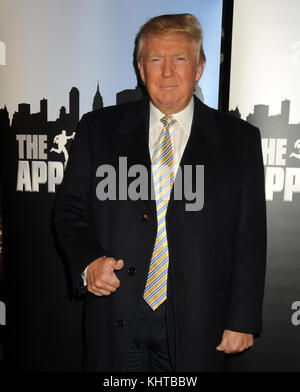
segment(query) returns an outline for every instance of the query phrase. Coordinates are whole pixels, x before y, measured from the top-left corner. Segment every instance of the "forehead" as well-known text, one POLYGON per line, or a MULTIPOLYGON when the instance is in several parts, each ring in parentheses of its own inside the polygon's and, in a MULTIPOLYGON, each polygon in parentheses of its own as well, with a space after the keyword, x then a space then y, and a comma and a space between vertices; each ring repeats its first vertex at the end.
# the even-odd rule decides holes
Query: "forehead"
POLYGON ((143 50, 143 55, 145 56, 149 55, 154 52, 154 53, 185 52, 190 52, 195 51, 195 42, 182 33, 167 33, 169 34, 158 35, 154 35, 148 36, 145 40, 143 50))

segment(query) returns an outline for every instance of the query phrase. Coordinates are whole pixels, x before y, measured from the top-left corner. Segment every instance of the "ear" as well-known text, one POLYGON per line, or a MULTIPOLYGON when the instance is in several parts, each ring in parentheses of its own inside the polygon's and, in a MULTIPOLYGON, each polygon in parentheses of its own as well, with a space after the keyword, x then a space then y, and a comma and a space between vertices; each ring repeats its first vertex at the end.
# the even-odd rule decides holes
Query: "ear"
POLYGON ((140 75, 141 78, 144 84, 145 84, 145 73, 144 66, 142 61, 139 61, 138 63, 138 67, 140 75))
POLYGON ((202 76, 204 69, 204 62, 200 62, 197 66, 196 72, 196 76, 195 81, 198 82, 202 76))

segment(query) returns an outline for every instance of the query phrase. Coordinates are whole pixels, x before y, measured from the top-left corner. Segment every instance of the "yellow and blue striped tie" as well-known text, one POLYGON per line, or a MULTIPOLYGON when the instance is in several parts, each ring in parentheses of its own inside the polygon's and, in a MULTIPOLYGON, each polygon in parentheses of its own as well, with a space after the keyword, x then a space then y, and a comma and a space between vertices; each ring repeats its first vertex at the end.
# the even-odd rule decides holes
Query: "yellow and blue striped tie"
POLYGON ((174 180, 173 161, 173 155, 172 146, 169 129, 177 120, 170 115, 165 115, 161 120, 164 126, 159 139, 155 145, 152 160, 152 170, 154 185, 156 200, 157 222, 157 234, 149 270, 143 298, 154 311, 157 308, 166 300, 167 292, 167 282, 169 257, 166 228, 166 212, 174 180))

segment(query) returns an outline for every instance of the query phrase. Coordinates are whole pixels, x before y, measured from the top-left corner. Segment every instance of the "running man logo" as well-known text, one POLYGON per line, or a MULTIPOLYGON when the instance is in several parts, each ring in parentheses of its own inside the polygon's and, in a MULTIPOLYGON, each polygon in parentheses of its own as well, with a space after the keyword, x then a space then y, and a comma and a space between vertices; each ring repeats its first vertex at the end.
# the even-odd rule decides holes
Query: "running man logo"
POLYGON ((0 65, 6 65, 6 46, 4 42, 2 41, 0 41, 0 65))
POLYGON ((51 148, 50 152, 52 152, 52 151, 58 154, 63 153, 64 155, 65 163, 65 167, 67 163, 69 157, 68 152, 66 148, 66 145, 69 139, 74 139, 75 135, 75 132, 73 132, 71 136, 67 136, 66 134, 66 130, 62 130, 62 133, 55 136, 53 142, 54 143, 57 145, 57 148, 51 148))
POLYGON ((0 301, 0 325, 6 325, 6 308, 4 302, 0 301))
POLYGON ((295 142, 294 147, 294 148, 299 150, 299 153, 294 153, 294 152, 289 155, 289 157, 293 157, 299 159, 300 159, 300 139, 299 139, 295 142))

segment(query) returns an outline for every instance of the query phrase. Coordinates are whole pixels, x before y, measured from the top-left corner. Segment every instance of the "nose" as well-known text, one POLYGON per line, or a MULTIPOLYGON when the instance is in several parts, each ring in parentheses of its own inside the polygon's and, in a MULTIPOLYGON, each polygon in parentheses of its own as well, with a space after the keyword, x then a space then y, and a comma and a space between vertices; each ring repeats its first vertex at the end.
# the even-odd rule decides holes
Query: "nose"
POLYGON ((166 78, 168 78, 172 76, 174 71, 173 69, 173 65, 172 60, 171 58, 165 58, 162 65, 162 76, 166 78))

